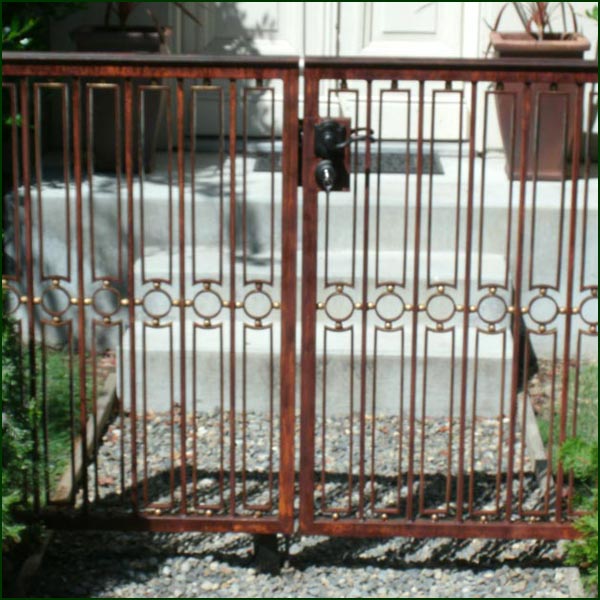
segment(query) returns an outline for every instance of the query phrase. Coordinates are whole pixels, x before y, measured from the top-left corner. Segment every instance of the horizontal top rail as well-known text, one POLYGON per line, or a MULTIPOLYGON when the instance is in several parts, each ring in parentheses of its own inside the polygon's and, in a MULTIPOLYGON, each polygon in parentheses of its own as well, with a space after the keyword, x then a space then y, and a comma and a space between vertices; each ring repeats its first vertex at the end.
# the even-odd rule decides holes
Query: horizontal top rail
POLYGON ((4 76, 53 76, 162 77, 196 77, 199 73, 204 77, 230 77, 234 78, 253 77, 276 77, 284 71, 296 71, 299 67, 299 58, 295 56, 233 56, 179 55, 143 53, 65 52, 2 52, 2 72, 4 76))
MULTIPOLYGON (((142 77, 147 76, 194 77, 194 70, 211 71, 210 76, 216 76, 219 71, 225 76, 273 75, 276 71, 300 69, 300 59, 296 56, 241 56, 171 55, 146 53, 60 52, 2 52, 3 74, 7 76, 29 75, 142 77)), ((593 82, 598 80, 598 62, 580 59, 537 59, 515 58, 507 59, 489 58, 471 59, 449 58, 348 57, 309 56, 304 59, 304 68, 318 71, 319 78, 348 78, 358 77, 367 79, 387 77, 422 80, 433 79, 452 79, 470 81, 501 80, 503 75, 510 75, 511 80, 526 81, 560 81, 593 82)))
POLYGON ((580 59, 545 59, 513 58, 508 59, 490 58, 468 59, 456 58, 409 58, 387 57, 324 57, 317 56, 305 58, 305 68, 317 71, 320 78, 360 78, 365 79, 388 78, 424 80, 440 79, 445 80, 480 81, 493 81, 505 79, 524 82, 557 82, 566 81, 578 83, 594 82, 598 80, 598 62, 580 59))

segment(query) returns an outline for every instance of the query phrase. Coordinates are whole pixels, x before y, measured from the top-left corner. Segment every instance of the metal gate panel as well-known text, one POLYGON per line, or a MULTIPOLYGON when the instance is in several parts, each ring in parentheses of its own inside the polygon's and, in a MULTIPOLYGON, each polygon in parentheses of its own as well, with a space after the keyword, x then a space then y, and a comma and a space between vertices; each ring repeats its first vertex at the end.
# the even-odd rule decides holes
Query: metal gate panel
POLYGON ((584 103, 593 102, 594 92, 586 86, 597 74, 560 65, 535 65, 526 61, 454 61, 308 58, 305 63, 303 174, 303 298, 300 532, 310 534, 378 536, 393 535, 472 537, 561 538, 576 535, 571 525, 573 482, 557 459, 555 445, 576 433, 577 399, 568 394, 569 379, 579 382, 585 362, 597 360, 597 350, 591 344, 583 354, 579 340, 597 335, 597 317, 579 320, 580 309, 595 298, 597 287, 575 289, 577 271, 585 268, 586 234, 577 234, 578 220, 588 228, 589 147, 579 171, 583 134, 589 136, 589 119, 582 130, 584 103), (550 438, 535 458, 532 453, 528 382, 535 370, 534 346, 552 371, 550 438), (561 127, 563 175, 547 185, 538 163, 546 128, 561 127), (493 174, 494 153, 488 144, 496 109, 508 111, 511 121, 501 179, 493 174), (323 133, 332 121, 347 130, 335 146, 323 133), (540 104, 553 101, 555 122, 542 121, 540 104), (441 125, 457 132, 450 140, 440 140, 435 130, 441 125), (390 175, 390 159, 401 160, 402 168, 390 175), (351 148, 349 157, 339 154, 341 147, 351 148), (492 439, 491 450, 482 441, 492 439))
POLYGON ((384 536, 388 535, 558 539, 573 537, 575 479, 556 458, 556 447, 581 429, 582 379, 597 359, 597 211, 591 136, 596 104, 597 65, 568 59, 559 63, 491 60, 306 59, 304 73, 303 122, 299 123, 299 70, 296 58, 95 55, 9 52, 3 56, 3 94, 10 113, 10 184, 3 189, 5 228, 4 295, 20 339, 27 378, 22 401, 35 400, 30 422, 34 461, 23 488, 24 502, 52 526, 169 531, 236 531, 290 534, 296 529, 305 534, 384 536), (530 437, 535 370, 545 382, 550 423, 545 448, 530 437), (549 183, 537 162, 551 128, 563 133, 558 149, 565 170, 549 183), (299 163, 303 190, 301 309, 296 311, 297 193, 299 163), (495 152, 496 109, 509 120, 504 153, 495 152), (108 165, 98 162, 102 128, 113 130, 108 165), (300 359, 301 417, 298 445, 295 412, 296 359, 300 359), (153 171, 148 147, 161 135, 164 150, 153 171), (300 455, 299 494, 295 487, 295 448, 300 455), (216 138, 196 137, 208 120, 216 138), (551 119, 539 117, 545 102, 554 107, 551 119), (455 129, 455 136, 441 140, 439 132, 455 129))
POLYGON ((40 408, 33 421, 34 470, 26 492, 36 511, 52 525, 163 530, 240 530, 259 533, 291 532, 293 526, 296 264, 297 127, 298 63, 294 58, 203 59, 190 57, 32 54, 10 56, 2 68, 13 115, 20 111, 23 125, 12 140, 14 155, 13 197, 15 217, 12 240, 17 269, 4 278, 5 287, 16 299, 12 308, 23 324, 23 339, 28 345, 30 393, 40 408), (64 420, 66 470, 58 482, 55 467, 57 403, 51 388, 55 377, 67 378, 68 412, 64 420), (109 390, 103 388, 107 373, 115 388, 117 413, 107 429, 109 390), (165 149, 152 166, 148 150, 162 125, 165 149), (100 152, 106 112, 113 146, 106 159, 100 152), (208 119, 221 132, 214 140, 195 139, 208 119), (265 97, 271 113, 256 114, 257 98, 265 97), (265 140, 251 138, 258 121, 264 122, 265 140), (60 175, 47 169, 58 147, 60 175), (64 372, 51 371, 54 359, 64 372))

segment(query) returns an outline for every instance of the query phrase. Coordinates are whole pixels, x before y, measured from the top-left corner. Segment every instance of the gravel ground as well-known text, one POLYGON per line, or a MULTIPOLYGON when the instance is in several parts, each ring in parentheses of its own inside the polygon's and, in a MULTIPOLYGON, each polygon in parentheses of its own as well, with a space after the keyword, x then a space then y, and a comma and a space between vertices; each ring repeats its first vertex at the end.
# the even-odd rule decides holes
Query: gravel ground
POLYGON ((404 539, 382 540, 364 539, 292 538, 288 559, 279 575, 269 575, 256 572, 252 558, 252 537, 239 534, 130 534, 120 533, 62 532, 56 534, 49 547, 42 567, 29 591, 31 597, 347 597, 547 598, 581 597, 572 569, 560 566, 560 551, 556 544, 527 541, 503 543, 482 540, 462 541, 444 539, 426 540, 404 539))
MULTIPOLYGON (((58 532, 52 539, 41 569, 28 592, 33 597, 444 597, 555 598, 581 596, 573 569, 563 567, 558 544, 529 541, 458 540, 397 538, 389 540, 306 537, 293 536, 288 544, 286 561, 279 575, 257 573, 251 536, 240 534, 171 534, 92 532, 58 532)), ((146 449, 149 503, 170 500, 171 468, 185 451, 188 464, 188 482, 197 481, 197 496, 188 495, 188 506, 195 501, 217 504, 221 501, 218 471, 222 459, 228 469, 229 433, 226 413, 222 440, 216 415, 199 415, 186 423, 186 449, 179 447, 180 432, 178 414, 173 423, 169 415, 149 413, 137 426, 138 453, 142 458, 146 449), (194 474, 194 430, 197 436, 196 461, 203 469, 194 474)), ((424 485, 427 508, 436 507, 452 515, 452 504, 446 497, 446 478, 456 475, 458 425, 441 419, 417 423, 414 467, 427 473, 422 486, 418 476, 414 491, 418 499, 424 485), (421 433, 425 448, 421 453, 421 433)), ((317 442, 316 465, 323 457, 329 474, 323 485, 316 474, 316 508, 318 513, 323 492, 329 505, 347 505, 349 460, 356 489, 359 421, 333 417, 326 422, 328 434, 324 457, 322 442, 317 442)), ((367 438, 376 433, 375 465, 377 507, 394 507, 406 497, 406 479, 397 477, 401 439, 403 446, 402 472, 406 473, 408 425, 388 417, 367 422, 367 438)), ((250 502, 270 502, 265 491, 271 464, 278 465, 278 418, 274 418, 274 439, 264 416, 248 414, 246 423, 247 439, 244 445, 242 422, 236 424, 237 469, 241 468, 244 446, 247 461, 247 489, 250 502)), ((120 502, 121 483, 129 498, 131 432, 116 418, 105 433, 96 464, 88 472, 92 483, 97 474, 97 492, 89 485, 96 507, 120 502)), ((473 431, 468 424, 466 434, 468 454, 474 439, 473 467, 476 474, 476 508, 493 508, 498 464, 498 434, 507 435, 507 420, 478 420, 473 431)), ((525 502, 538 507, 541 498, 528 458, 524 458, 525 502)), ((180 501, 177 470, 173 482, 174 506, 180 501)), ((274 472, 274 490, 270 514, 277 514, 276 476, 274 472)), ((244 512, 239 476, 236 492, 240 514, 244 512)), ((517 431, 516 456, 520 457, 520 438, 517 431)), ((506 452, 502 454, 502 472, 506 470, 506 452)), ((142 473, 145 465, 140 457, 137 470, 142 473)), ((223 498, 228 498, 226 474, 223 498)), ((339 512, 342 520, 353 513, 339 512)), ((505 484, 500 482, 500 493, 505 494, 505 484)), ((355 489, 351 498, 355 505, 357 500, 355 489)), ((287 543, 280 539, 282 551, 287 543)))
MULTIPOLYGON (((324 505, 339 512, 341 517, 353 515, 359 502, 360 427, 358 418, 327 418, 324 438, 321 419, 317 420, 315 456, 315 505, 317 512, 324 505), (350 496, 349 473, 352 472, 352 491, 350 496)), ((263 506, 263 513, 277 514, 277 468, 279 461, 278 417, 274 417, 272 425, 263 414, 247 413, 245 423, 238 417, 236 424, 236 491, 239 513, 253 515, 257 506, 263 506), (267 489, 270 476, 274 479, 272 493, 267 489), (243 504, 244 485, 248 507, 243 504)), ((408 422, 391 416, 367 420, 365 428, 365 496, 375 501, 366 516, 379 517, 382 510, 404 512, 408 491, 407 482, 409 431, 408 422)), ((173 421, 167 413, 148 413, 145 419, 139 419, 137 430, 138 479, 144 480, 138 494, 149 507, 159 507, 163 513, 177 511, 181 500, 179 461, 182 455, 180 421, 177 412, 173 421)), ((215 413, 190 416, 186 422, 187 506, 209 507, 216 515, 228 499, 230 435, 227 412, 223 416, 223 433, 220 428, 220 416, 215 413)), ((415 476, 413 490, 416 506, 424 499, 423 508, 438 510, 440 515, 454 512, 453 498, 458 468, 459 442, 459 423, 441 419, 428 419, 416 423, 413 462, 415 476)), ((507 460, 508 419, 478 419, 474 427, 468 422, 465 427, 465 470, 474 472, 474 509, 494 510, 496 491, 503 497, 506 492, 506 483, 497 471, 506 474, 507 460), (499 455, 499 434, 503 441, 499 455)), ((131 486, 131 429, 117 418, 110 424, 98 451, 96 463, 89 468, 88 480, 99 484, 89 486, 90 497, 97 505, 114 506, 128 500, 131 486)), ((523 463, 524 508, 537 508, 541 499, 530 461, 524 452, 523 463)), ((521 470, 521 439, 517 430, 515 444, 515 471, 521 470)), ((519 478, 515 476, 514 493, 518 492, 519 478)), ((298 471, 298 447, 296 447, 296 467, 298 471)))

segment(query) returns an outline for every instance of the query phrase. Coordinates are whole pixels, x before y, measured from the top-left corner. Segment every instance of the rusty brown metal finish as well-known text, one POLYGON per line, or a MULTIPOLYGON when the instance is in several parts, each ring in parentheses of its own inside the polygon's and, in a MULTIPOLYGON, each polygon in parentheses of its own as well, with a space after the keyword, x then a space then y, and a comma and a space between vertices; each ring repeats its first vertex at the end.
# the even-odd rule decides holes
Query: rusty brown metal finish
MULTIPOLYGON (((131 79, 126 79, 124 86, 124 136, 125 162, 127 193, 127 291, 130 299, 135 297, 135 274, 134 270, 135 252, 133 169, 133 149, 134 145, 133 134, 133 84, 131 79)), ((131 301, 128 304, 128 310, 130 342, 130 364, 131 368, 130 381, 130 415, 129 424, 131 432, 131 500, 134 510, 138 511, 138 468, 137 429, 138 419, 137 415, 136 348, 136 337, 135 333, 136 313, 135 303, 131 301)))
MULTIPOLYGON (((523 250, 524 244, 525 210, 527 167, 527 146, 531 117, 531 84, 527 83, 524 90, 523 99, 523 108, 520 126, 521 130, 521 141, 520 164, 519 170, 520 176, 516 262, 513 297, 515 306, 521 307, 521 290, 523 278, 523 250)), ((520 315, 515 311, 512 324, 513 344, 513 362, 511 372, 510 407, 509 420, 509 450, 514 448, 517 418, 517 397, 519 369, 520 349, 519 337, 521 332, 521 326, 520 315)), ((508 451, 505 509, 505 520, 509 522, 512 520, 513 488, 514 452, 508 451)))
POLYGON ((548 396, 550 423, 546 460, 554 465, 553 446, 578 433, 578 403, 585 345, 597 340, 597 324, 584 305, 597 299, 597 281, 587 271, 591 189, 590 122, 586 125, 587 148, 580 168, 584 100, 590 109, 598 95, 584 86, 597 81, 597 64, 584 61, 481 60, 307 57, 304 74, 301 342, 296 348, 299 131, 299 67, 297 57, 217 57, 42 53, 3 53, 3 88, 11 103, 12 197, 23 198, 23 218, 17 203, 7 218, 14 220, 14 271, 3 275, 3 288, 18 298, 19 322, 29 358, 28 393, 42 409, 32 426, 34 465, 26 489, 35 509, 52 527, 174 531, 233 531, 319 535, 573 539, 575 477, 560 464, 537 479, 535 504, 527 502, 533 475, 525 445, 534 343, 546 343, 553 378, 548 396), (563 99, 560 117, 565 164, 572 144, 570 175, 559 182, 556 271, 542 282, 533 257, 543 232, 540 177, 541 104, 563 99), (168 275, 154 275, 146 253, 152 248, 150 195, 144 155, 144 110, 153 97, 166 102, 167 143, 164 198, 168 275), (101 174, 94 173, 96 99, 106 94, 114 109, 116 243, 114 264, 100 268, 101 174), (314 125, 336 116, 332 104, 346 94, 355 107, 342 120, 349 133, 373 132, 343 149, 349 184, 337 197, 321 191, 315 178, 314 125), (67 376, 70 497, 66 503, 53 497, 48 365, 56 336, 63 336, 67 376), (445 209, 457 223, 442 224, 447 237, 448 272, 436 274, 438 179, 434 171, 434 150, 441 150, 438 120, 450 101, 457 112, 455 185, 445 209), (216 100, 218 165, 212 199, 215 206, 214 269, 204 272, 206 243, 197 230, 205 190, 198 178, 204 160, 197 136, 207 117, 198 109, 206 99, 216 100), (56 196, 65 220, 65 269, 45 265, 51 236, 44 231, 52 208, 43 178, 48 158, 45 94, 56 97, 56 136, 64 197, 56 196), (258 95, 271 112, 265 116, 268 172, 264 174, 265 258, 255 275, 250 219, 254 217, 250 106, 258 95), (497 347, 499 416, 492 424, 498 456, 486 468, 479 467, 479 426, 486 414, 478 405, 489 344, 497 347), (509 176, 505 207, 496 208, 488 153, 493 102, 505 102, 512 117, 506 157, 509 176), (108 433, 117 428, 118 482, 101 475, 102 431, 101 396, 106 369, 116 376, 118 404, 108 433), (152 454, 155 438, 150 335, 163 335, 166 371, 162 425, 165 461, 157 474, 152 454), (252 447, 253 339, 262 339, 264 464, 255 465, 252 447), (490 274, 483 258, 491 206, 507 215, 500 242, 506 267, 490 274), (332 461, 336 420, 332 391, 342 385, 343 448, 348 460, 332 461), (436 373, 449 381, 442 425, 429 420, 436 373), (395 144, 406 148, 406 171, 386 181, 385 150, 395 144), (383 113, 387 101, 406 105, 399 124, 407 133, 390 136, 383 113), (214 384, 201 377, 207 336, 214 336, 214 384), (337 271, 335 227, 347 227, 344 274, 337 271), (556 303, 556 320, 544 321, 531 307, 544 296, 556 303), (253 316, 248 298, 259 292, 271 305, 264 318, 253 316), (214 456, 203 451, 204 417, 217 434, 214 456), (169 310, 156 316, 146 300, 154 290, 167 299, 169 310), (299 432, 295 421, 296 358, 301 367, 301 411, 299 432), (206 317, 197 304, 202 292, 219 304, 217 312, 206 317), (440 296, 450 303, 451 316, 437 318, 430 303, 440 296), (494 297, 505 315, 500 319, 484 315, 483 302, 494 297), (434 425, 444 438, 432 467, 430 430, 434 425), (390 205, 404 224, 391 236, 386 212, 390 205), (335 315, 327 303, 337 300, 352 304, 347 316, 335 315), (56 309, 45 294, 60 293, 68 297, 67 310, 56 309), (402 312, 388 318, 380 308, 386 300, 396 301, 402 312), (215 412, 204 415, 202 403, 213 384, 215 412), (281 130, 281 187, 277 182, 277 129, 281 130), (118 307, 106 313, 98 300, 104 291, 118 307), (562 83, 577 89, 573 111, 562 83), (335 221, 342 201, 347 201, 346 223, 335 221), (525 85, 522 95, 503 89, 514 82, 525 85), (394 425, 378 422, 391 408, 394 425), (388 268, 388 244, 397 252, 388 268), (443 342, 448 350, 440 359, 436 346, 443 342), (554 299, 566 287, 564 305, 554 299))
MULTIPOLYGON (((577 88, 573 118, 574 126, 573 152, 571 172, 571 197, 568 244, 568 262, 564 343, 562 363, 562 385, 560 403, 559 443, 563 444, 567 436, 567 422, 569 395, 569 386, 570 344, 572 321, 573 296, 575 285, 575 266, 577 204, 578 202, 577 195, 579 171, 580 167, 581 131, 582 115, 584 98, 583 93, 583 85, 579 84, 577 88)), ((556 484, 556 519, 559 523, 563 517, 563 500, 564 468, 561 460, 557 466, 556 484)), ((578 397, 576 395, 574 405, 578 397)))
MULTIPOLYGON (((79 298, 85 298, 84 263, 86 255, 84 251, 83 224, 82 175, 82 166, 81 151, 82 147, 81 132, 82 127, 81 118, 81 83, 79 79, 75 79, 72 85, 73 89, 73 121, 72 125, 73 141, 73 160, 76 200, 76 213, 77 235, 76 243, 77 251, 77 270, 78 294, 79 298)), ((78 388, 81 444, 81 452, 83 499, 83 509, 87 512, 89 499, 88 494, 87 428, 86 353, 85 338, 85 308, 82 302, 78 310, 78 342, 79 390, 78 388)))

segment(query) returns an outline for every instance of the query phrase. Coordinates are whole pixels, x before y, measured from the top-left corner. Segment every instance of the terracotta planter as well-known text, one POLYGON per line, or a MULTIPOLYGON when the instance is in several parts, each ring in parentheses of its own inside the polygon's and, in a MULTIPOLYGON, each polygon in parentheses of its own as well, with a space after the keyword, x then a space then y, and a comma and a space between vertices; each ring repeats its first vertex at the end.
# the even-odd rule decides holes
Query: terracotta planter
MULTIPOLYGON (((115 27, 91 27, 85 26, 72 31, 71 36, 79 52, 129 52, 162 53, 166 52, 166 48, 155 28, 145 27, 126 29, 115 27)), ((94 170, 101 172, 114 172, 116 167, 115 148, 115 107, 114 90, 94 89, 93 97, 94 170)), ((142 155, 145 172, 150 172, 153 168, 159 129, 163 120, 165 108, 164 94, 156 92, 145 93, 144 103, 143 142, 142 155)), ((136 171, 140 168, 137 151, 140 133, 138 103, 138 95, 140 86, 152 84, 151 79, 135 79, 134 85, 133 129, 134 135, 134 163, 136 171)), ((122 79, 108 79, 105 83, 117 83, 120 88, 120 102, 121 124, 124 117, 124 87, 122 79)), ((121 135, 121 166, 124 171, 124 127, 120 125, 121 135)), ((173 31, 169 28, 165 28, 163 35, 167 39, 173 31)), ((92 79, 83 81, 90 84, 92 79)))
MULTIPOLYGON (((572 149, 575 130, 572 121, 576 98, 576 86, 572 84, 560 84, 552 92, 546 84, 532 84, 532 118, 528 143, 527 178, 532 179, 535 170, 537 179, 542 180, 559 180, 570 173, 565 172, 572 149)), ((555 59, 574 58, 582 58, 584 53, 590 46, 589 40, 580 34, 576 34, 570 40, 551 39, 538 41, 525 33, 508 33, 490 32, 491 43, 495 51, 495 56, 505 58, 555 59)), ((509 177, 517 180, 520 176, 521 142, 520 127, 524 85, 517 83, 508 83, 504 85, 505 94, 497 94, 495 97, 500 130, 507 161, 506 170, 509 177), (511 143, 514 139, 514 152, 511 169, 511 143)))

